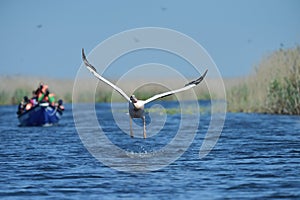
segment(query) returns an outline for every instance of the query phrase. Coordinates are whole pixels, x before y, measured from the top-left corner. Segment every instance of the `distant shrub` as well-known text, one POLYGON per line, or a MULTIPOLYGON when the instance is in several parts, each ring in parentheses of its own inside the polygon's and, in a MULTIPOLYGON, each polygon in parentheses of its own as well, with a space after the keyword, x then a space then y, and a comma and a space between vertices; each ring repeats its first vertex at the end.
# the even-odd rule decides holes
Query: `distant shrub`
POLYGON ((64 102, 69 103, 73 102, 72 101, 72 94, 70 92, 66 92, 68 93, 64 94, 63 98, 64 102))
POLYGON ((244 83, 240 84, 242 85, 233 86, 229 92, 227 96, 228 96, 227 99, 229 103, 228 108, 230 111, 235 112, 244 112, 250 108, 248 107, 249 101, 249 91, 248 86, 244 83))
POLYGON ((102 92, 100 89, 96 92, 95 97, 95 101, 98 102, 111 102, 111 100, 112 92, 110 91, 103 90, 102 92))
POLYGON ((217 95, 213 93, 214 94, 210 94, 210 93, 205 91, 205 92, 198 94, 197 97, 199 100, 207 100, 214 99, 218 99, 217 95))
POLYGON ((300 114, 300 46, 285 50, 280 50, 276 51, 262 61, 259 66, 255 70, 255 74, 248 77, 238 85, 231 87, 227 92, 228 110, 234 112, 262 112, 278 114, 300 114))
POLYGON ((5 91, 1 91, 0 94, 0 105, 9 104, 9 93, 5 91))
MULTIPOLYGON (((14 104, 19 104, 22 100, 24 96, 27 96, 31 93, 27 90, 22 88, 17 88, 13 94, 12 98, 11 99, 11 103, 14 104)), ((31 97, 30 95, 29 97, 31 97)))
POLYGON ((284 77, 283 81, 278 78, 271 81, 268 88, 268 91, 266 107, 269 112, 279 114, 300 114, 300 75, 299 70, 300 72, 300 66, 295 66, 291 68, 291 69, 288 77, 284 77))

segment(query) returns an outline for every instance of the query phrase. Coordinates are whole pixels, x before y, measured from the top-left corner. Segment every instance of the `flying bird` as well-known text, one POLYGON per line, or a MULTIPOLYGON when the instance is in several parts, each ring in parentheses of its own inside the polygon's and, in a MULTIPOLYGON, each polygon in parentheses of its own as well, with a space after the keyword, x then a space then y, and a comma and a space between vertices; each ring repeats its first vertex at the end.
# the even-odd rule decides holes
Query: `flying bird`
POLYGON ((110 86, 123 96, 128 102, 129 104, 130 129, 130 136, 133 137, 132 124, 132 119, 135 118, 141 118, 143 121, 143 135, 145 139, 146 137, 146 128, 145 115, 144 108, 145 104, 146 104, 155 100, 161 98, 180 92, 193 88, 201 82, 202 82, 207 73, 208 70, 205 71, 204 74, 197 79, 188 83, 183 87, 182 88, 170 91, 155 95, 152 97, 146 100, 140 100, 135 97, 135 95, 131 95, 130 97, 121 89, 100 75, 98 74, 96 69, 93 65, 89 63, 85 55, 84 50, 83 48, 82 51, 82 58, 84 63, 90 72, 97 78, 110 86))

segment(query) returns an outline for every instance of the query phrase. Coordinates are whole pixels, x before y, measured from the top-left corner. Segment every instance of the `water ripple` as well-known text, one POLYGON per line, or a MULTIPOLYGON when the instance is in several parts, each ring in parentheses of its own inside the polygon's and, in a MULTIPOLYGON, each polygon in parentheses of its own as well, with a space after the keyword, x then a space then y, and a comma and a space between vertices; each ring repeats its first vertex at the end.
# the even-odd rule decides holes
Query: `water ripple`
MULTIPOLYGON (((128 199, 246 199, 283 199, 300 199, 300 144, 300 127, 299 116, 285 116, 235 113, 228 113, 222 134, 215 148, 204 159, 199 159, 198 153, 209 123, 210 115, 206 113, 202 115, 198 132, 192 144, 178 160, 166 167, 154 172, 136 174, 120 172, 105 166, 96 159, 86 150, 75 129, 70 105, 67 105, 65 113, 59 126, 49 127, 18 127, 14 106, 6 106, 0 107, 0 170, 0 198, 9 199, 115 199, 123 198, 128 199)), ((101 112, 105 121, 101 122, 105 129, 110 131, 109 139, 114 143, 134 156, 146 156, 164 147, 174 137, 173 133, 179 127, 175 125, 180 119, 175 114, 170 116, 162 132, 146 140, 139 138, 132 139, 118 128, 113 121, 109 121, 111 113, 101 112)), ((108 109, 107 105, 98 104, 96 109, 108 109)), ((122 158, 118 158, 120 163, 116 160, 117 165, 121 165, 122 158)), ((181 152, 185 150, 178 146, 177 151, 181 152)), ((170 101, 167 105, 172 108, 170 101)))

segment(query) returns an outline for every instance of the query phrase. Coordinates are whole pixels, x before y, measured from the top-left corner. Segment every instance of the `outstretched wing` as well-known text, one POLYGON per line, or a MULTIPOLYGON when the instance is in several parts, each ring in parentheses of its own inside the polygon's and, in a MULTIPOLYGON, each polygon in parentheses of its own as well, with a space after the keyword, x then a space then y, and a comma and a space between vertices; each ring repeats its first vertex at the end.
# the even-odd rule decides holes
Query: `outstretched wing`
POLYGON ((97 71, 94 66, 90 64, 86 58, 83 47, 82 49, 82 58, 84 63, 91 73, 100 80, 104 82, 109 85, 122 95, 127 101, 130 101, 130 98, 118 87, 103 77, 97 73, 97 71))
POLYGON ((203 80, 206 75, 208 70, 206 70, 202 76, 195 80, 190 82, 187 84, 182 88, 171 91, 166 92, 164 93, 158 94, 144 101, 144 104, 148 103, 155 100, 159 98, 161 98, 171 95, 175 93, 181 92, 192 88, 197 85, 203 80))

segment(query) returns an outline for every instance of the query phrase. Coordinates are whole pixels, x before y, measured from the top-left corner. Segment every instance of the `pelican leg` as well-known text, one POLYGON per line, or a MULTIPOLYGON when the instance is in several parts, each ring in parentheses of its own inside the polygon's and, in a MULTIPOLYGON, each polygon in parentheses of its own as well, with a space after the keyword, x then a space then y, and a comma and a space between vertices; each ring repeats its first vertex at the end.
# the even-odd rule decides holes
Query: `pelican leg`
POLYGON ((132 125, 132 120, 131 116, 129 116, 130 120, 130 134, 131 138, 135 137, 133 136, 132 125))
POLYGON ((143 135, 145 140, 146 138, 146 121, 145 123, 146 119, 145 121, 145 116, 143 116, 143 135))

